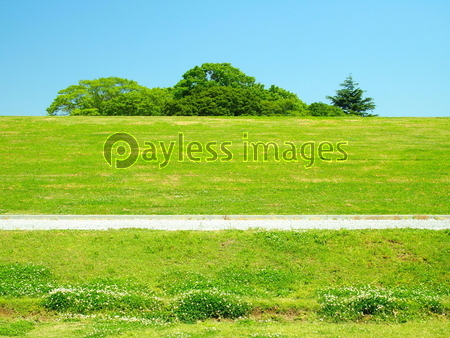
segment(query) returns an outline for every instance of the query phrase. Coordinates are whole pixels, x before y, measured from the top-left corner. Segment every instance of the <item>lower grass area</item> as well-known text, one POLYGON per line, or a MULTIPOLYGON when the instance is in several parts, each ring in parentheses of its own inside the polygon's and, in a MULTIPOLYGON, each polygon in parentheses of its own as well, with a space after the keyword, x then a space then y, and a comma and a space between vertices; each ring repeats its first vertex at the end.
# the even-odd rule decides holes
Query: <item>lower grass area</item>
POLYGON ((95 321, 84 319, 79 320, 63 321, 35 324, 33 330, 27 332, 25 337, 41 338, 54 337, 143 337, 166 338, 203 338, 210 337, 233 338, 239 337, 256 338, 336 337, 367 338, 387 337, 392 338, 409 338, 448 337, 450 326, 447 320, 436 319, 425 322, 410 322, 402 324, 379 324, 367 323, 361 324, 355 323, 337 324, 322 322, 287 322, 265 321, 228 322, 206 321, 195 325, 185 324, 173 324, 160 326, 131 323, 125 323, 118 321, 95 321))
POLYGON ((447 318, 450 309, 449 246, 450 232, 412 229, 272 231, 254 229, 245 231, 227 230, 210 232, 192 231, 157 231, 137 229, 100 231, 0 231, 0 336, 24 335, 28 337, 322 337, 372 337, 382 335, 393 337, 446 337, 450 323, 447 318))

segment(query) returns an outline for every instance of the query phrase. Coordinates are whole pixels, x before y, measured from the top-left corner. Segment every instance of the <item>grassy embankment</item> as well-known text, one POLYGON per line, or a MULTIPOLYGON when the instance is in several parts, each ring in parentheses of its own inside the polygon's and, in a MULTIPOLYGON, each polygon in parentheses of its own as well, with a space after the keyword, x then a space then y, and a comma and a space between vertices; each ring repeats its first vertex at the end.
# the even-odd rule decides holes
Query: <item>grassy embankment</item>
MULTIPOLYGON (((450 214, 449 192, 450 188, 450 118, 444 118, 269 118, 127 117, 1 117, 0 143, 1 147, 0 214, 271 214, 450 214), (112 169, 103 158, 103 145, 107 137, 115 132, 127 132, 135 137, 143 150, 147 140, 156 143, 159 157, 158 162, 146 162, 141 158, 129 169, 112 169), (274 160, 274 151, 270 147, 266 163, 260 150, 258 161, 253 161, 251 151, 248 162, 244 162, 244 133, 248 133, 248 142, 276 142, 282 151, 290 147, 283 142, 292 142, 299 152, 302 144, 309 141, 316 141, 315 162, 309 169, 304 167, 312 162, 299 157, 295 161, 274 160), (204 152, 194 154, 202 162, 193 162, 186 158, 186 144, 192 141, 201 142, 204 152), (164 161, 158 142, 169 145, 171 141, 175 142, 171 160, 162 170, 158 165, 164 161), (335 151, 323 154, 330 162, 320 160, 317 153, 319 142, 330 141, 335 151), (206 143, 217 141, 218 161, 206 162, 211 157, 205 149, 206 143), (178 133, 184 133, 185 144, 183 162, 178 161, 178 133), (221 142, 233 142, 226 148, 234 155, 231 161, 220 162, 227 156, 218 147, 221 142), (340 147, 348 153, 348 161, 336 161, 344 156, 336 149, 337 142, 349 142, 340 147)), ((305 157, 309 157, 309 147, 305 147, 305 157)))
POLYGON ((2 231, 0 238, 0 291, 3 295, 0 301, 0 335, 22 326, 28 337, 93 337, 116 336, 183 337, 319 337, 324 336, 373 337, 382 333, 390 337, 446 337, 450 324, 447 318, 450 309, 449 276, 449 231, 414 230, 410 229, 335 231, 323 230, 297 231, 232 230, 212 232, 171 232, 129 229, 104 231, 2 231), (245 316, 241 319, 207 320, 194 324, 198 319, 205 319, 196 311, 206 303, 213 304, 221 317, 245 316), (186 300, 192 293, 210 298, 205 301, 186 300), (328 294, 328 302, 324 301, 324 295, 328 294), (184 308, 179 302, 184 299, 184 308))

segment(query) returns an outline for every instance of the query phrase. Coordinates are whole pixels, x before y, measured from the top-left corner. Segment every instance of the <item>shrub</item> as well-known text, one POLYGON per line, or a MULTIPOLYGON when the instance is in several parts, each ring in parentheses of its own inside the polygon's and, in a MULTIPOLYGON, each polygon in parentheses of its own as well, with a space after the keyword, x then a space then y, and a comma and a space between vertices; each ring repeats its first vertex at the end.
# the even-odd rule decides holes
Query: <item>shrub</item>
POLYGON ((363 287, 347 287, 336 289, 331 289, 321 293, 319 300, 321 307, 321 314, 336 321, 355 320, 359 320, 367 316, 377 319, 395 319, 403 322, 409 318, 432 313, 444 313, 444 308, 438 296, 424 289, 417 290, 399 289, 390 290, 373 288, 369 286, 363 287))
POLYGON ((226 318, 233 319, 245 316, 250 312, 251 308, 249 304, 233 295, 222 292, 218 290, 193 290, 182 295, 176 302, 174 309, 175 314, 179 320, 186 322, 194 322, 198 320, 204 320, 212 318, 226 318))
POLYGON ((112 311, 154 310, 161 307, 162 303, 159 299, 141 291, 130 290, 125 287, 114 285, 108 285, 97 283, 82 286, 68 287, 64 287, 53 289, 43 301, 43 306, 51 310, 63 312, 86 313, 103 310, 112 311))

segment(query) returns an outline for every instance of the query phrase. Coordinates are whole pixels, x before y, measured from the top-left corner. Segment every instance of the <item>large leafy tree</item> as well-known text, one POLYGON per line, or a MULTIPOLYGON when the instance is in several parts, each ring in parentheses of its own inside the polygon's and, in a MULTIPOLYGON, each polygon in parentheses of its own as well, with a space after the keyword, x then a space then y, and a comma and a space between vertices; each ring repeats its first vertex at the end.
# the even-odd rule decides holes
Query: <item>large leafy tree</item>
POLYGON ((308 107, 303 101, 299 99, 297 95, 275 85, 271 85, 267 90, 262 86, 256 90, 261 98, 262 99, 261 103, 263 107, 262 115, 278 115, 297 116, 301 116, 308 115, 308 107))
POLYGON ((217 86, 223 86, 237 88, 245 88, 255 86, 255 78, 248 76, 238 69, 234 67, 229 63, 205 63, 200 66, 196 66, 183 74, 182 78, 174 87, 174 96, 178 99, 194 94, 206 89, 217 86))
POLYGON ((367 112, 372 111, 376 108, 372 98, 363 98, 363 94, 364 92, 361 88, 357 87, 360 84, 354 82, 351 75, 346 78, 346 79, 340 86, 344 88, 336 91, 336 96, 327 96, 326 98, 330 100, 334 106, 341 108, 345 113, 350 115, 369 116, 376 116, 367 112))
POLYGON ((168 90, 156 88, 151 89, 141 86, 135 81, 114 77, 109 77, 92 80, 82 80, 76 85, 72 85, 58 92, 58 95, 47 109, 48 115, 159 115, 160 107, 163 103, 165 97, 169 96, 168 90))
POLYGON ((156 116, 163 115, 163 109, 166 103, 172 99, 171 88, 151 88, 153 89, 144 88, 138 91, 132 91, 119 95, 112 99, 104 102, 102 106, 102 115, 112 116, 115 115, 138 116, 156 116))
POLYGON ((230 116, 253 115, 261 115, 263 111, 260 98, 254 92, 247 88, 236 88, 225 86, 212 86, 212 87, 199 91, 194 94, 184 97, 180 99, 167 102, 164 111, 164 115, 187 115, 210 116, 230 116))
POLYGON ((174 101, 168 104, 166 111, 168 115, 294 115, 308 115, 307 105, 299 99, 297 95, 273 85, 267 90, 262 84, 255 82, 255 78, 247 75, 237 68, 228 63, 205 63, 189 70, 183 75, 181 80, 174 86, 174 101))

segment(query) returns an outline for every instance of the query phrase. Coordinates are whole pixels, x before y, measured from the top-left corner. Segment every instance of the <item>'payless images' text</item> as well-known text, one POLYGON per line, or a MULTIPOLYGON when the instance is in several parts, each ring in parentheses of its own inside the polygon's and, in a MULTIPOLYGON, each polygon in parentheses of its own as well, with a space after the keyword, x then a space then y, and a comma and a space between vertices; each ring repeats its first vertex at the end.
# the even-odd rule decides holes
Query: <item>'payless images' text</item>
POLYGON ((175 141, 144 141, 142 149, 136 138, 128 133, 117 133, 110 135, 104 144, 103 151, 105 159, 110 166, 120 169, 130 168, 140 157, 147 162, 157 162, 160 169, 166 168, 173 159, 179 162, 187 161, 198 162, 227 162, 241 158, 245 162, 259 162, 278 161, 295 162, 304 161, 304 168, 311 168, 318 160, 328 162, 340 162, 348 160, 348 155, 344 147, 348 145, 348 141, 331 142, 327 141, 310 141, 299 143, 288 141, 281 142, 271 141, 266 142, 250 140, 248 133, 244 131, 241 144, 238 158, 236 154, 236 147, 232 148, 233 141, 217 141, 203 142, 187 140, 184 133, 179 132, 175 141))

